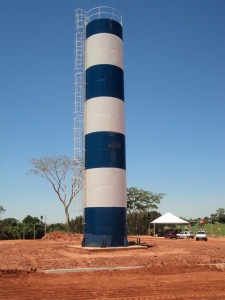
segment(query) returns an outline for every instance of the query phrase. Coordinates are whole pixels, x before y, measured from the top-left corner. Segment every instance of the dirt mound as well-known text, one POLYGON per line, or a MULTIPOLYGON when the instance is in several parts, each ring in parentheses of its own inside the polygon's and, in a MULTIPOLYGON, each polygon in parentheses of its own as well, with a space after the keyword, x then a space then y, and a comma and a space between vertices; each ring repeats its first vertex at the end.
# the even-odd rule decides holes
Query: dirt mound
POLYGON ((71 233, 57 232, 50 232, 52 233, 48 233, 41 239, 43 240, 47 240, 47 241, 51 240, 58 241, 82 241, 82 235, 80 234, 71 233))

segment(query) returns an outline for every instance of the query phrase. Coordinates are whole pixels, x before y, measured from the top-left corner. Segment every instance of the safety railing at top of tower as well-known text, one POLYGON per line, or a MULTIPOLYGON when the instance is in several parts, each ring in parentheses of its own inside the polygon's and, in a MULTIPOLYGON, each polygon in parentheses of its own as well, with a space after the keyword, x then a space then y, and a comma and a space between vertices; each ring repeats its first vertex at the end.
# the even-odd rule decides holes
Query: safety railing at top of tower
POLYGON ((113 19, 114 20, 118 22, 122 25, 122 16, 120 12, 116 9, 112 7, 104 6, 99 6, 101 7, 96 7, 86 12, 87 16, 87 23, 96 19, 103 18, 113 19))

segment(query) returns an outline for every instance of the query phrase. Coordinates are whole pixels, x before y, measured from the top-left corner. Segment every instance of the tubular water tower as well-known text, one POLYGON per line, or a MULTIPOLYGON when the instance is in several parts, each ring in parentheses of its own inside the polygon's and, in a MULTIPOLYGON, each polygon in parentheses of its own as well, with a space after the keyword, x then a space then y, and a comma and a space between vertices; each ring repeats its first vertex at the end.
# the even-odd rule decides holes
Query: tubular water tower
POLYGON ((115 9, 107 7, 99 7, 86 12, 80 9, 76 11, 75 63, 75 126, 74 149, 75 159, 82 159, 84 163, 83 192, 84 220, 84 237, 82 247, 118 247, 127 246, 126 213, 126 175, 125 142, 124 99, 123 47, 122 32, 122 19, 120 15, 115 9))

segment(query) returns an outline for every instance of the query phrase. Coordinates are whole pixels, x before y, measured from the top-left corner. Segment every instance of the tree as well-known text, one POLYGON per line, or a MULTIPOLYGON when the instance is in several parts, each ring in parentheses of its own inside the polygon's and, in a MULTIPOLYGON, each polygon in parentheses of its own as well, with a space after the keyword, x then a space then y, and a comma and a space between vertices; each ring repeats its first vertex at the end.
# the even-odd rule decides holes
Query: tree
POLYGON ((24 234, 24 238, 29 239, 38 239, 43 237, 44 235, 44 223, 37 217, 33 217, 29 215, 28 215, 22 220, 22 224, 24 234))
POLYGON ((217 220, 219 223, 225 223, 225 209, 223 208, 219 208, 216 210, 217 220))
POLYGON ((218 219, 218 222, 221 223, 225 223, 225 215, 221 215, 218 219))
POLYGON ((223 216, 225 215, 225 209, 223 208, 218 208, 216 211, 216 213, 218 217, 223 216))
POLYGON ((69 212, 69 207, 76 195, 81 191, 82 185, 82 171, 83 167, 81 163, 73 160, 66 156, 57 156, 53 157, 49 156, 44 157, 39 159, 31 159, 30 162, 34 168, 28 171, 28 174, 36 175, 41 177, 48 181, 57 195, 64 207, 64 211, 66 216, 66 226, 69 231, 69 223, 70 219, 69 212), (68 192, 68 183, 70 180, 70 186, 68 192))
POLYGON ((4 206, 0 206, 0 221, 1 219, 1 214, 5 212, 6 210, 2 207, 4 206))
POLYGON ((58 231, 65 232, 66 230, 65 224, 61 223, 53 223, 55 224, 51 224, 48 226, 48 230, 46 231, 50 232, 53 232, 58 231))
POLYGON ((150 223, 157 218, 161 216, 161 214, 156 211, 150 211, 152 212, 147 211, 143 211, 141 212, 136 212, 128 213, 127 218, 127 220, 128 234, 137 235, 143 235, 150 234, 150 223))
POLYGON ((77 216, 75 219, 70 221, 70 231, 73 232, 78 233, 82 233, 83 229, 83 220, 82 216, 77 216))
POLYGON ((140 212, 147 211, 155 209, 158 209, 158 204, 160 204, 161 199, 166 195, 163 193, 154 194, 154 193, 142 189, 138 189, 134 187, 132 187, 127 189, 127 209, 128 213, 135 212, 140 212))
POLYGON ((17 220, 13 218, 8 218, 1 221, 0 222, 0 240, 16 239, 20 238, 20 235, 19 224, 18 220, 17 220))
POLYGON ((211 217, 211 223, 214 224, 216 220, 217 215, 216 214, 212 214, 210 215, 211 217))
POLYGON ((142 189, 138 189, 133 187, 127 189, 127 209, 128 213, 127 217, 128 227, 129 234, 147 234, 150 226, 150 222, 161 215, 157 212, 152 210, 158 209, 158 204, 160 204, 161 199, 166 195, 162 193, 155 194, 151 192, 142 189))

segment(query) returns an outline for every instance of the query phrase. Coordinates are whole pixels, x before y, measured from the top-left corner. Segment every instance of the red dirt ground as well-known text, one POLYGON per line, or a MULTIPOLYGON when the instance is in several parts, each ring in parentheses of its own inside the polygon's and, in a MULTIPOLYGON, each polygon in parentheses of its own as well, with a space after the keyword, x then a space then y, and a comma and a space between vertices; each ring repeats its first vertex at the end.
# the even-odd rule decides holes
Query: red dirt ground
MULTIPOLYGON (((110 251, 106 248, 99 252, 92 252, 79 247, 82 237, 78 235, 65 235, 57 233, 48 236, 41 240, 0 241, 0 299, 125 299, 165 300, 176 299, 202 299, 207 300, 212 299, 225 300, 225 238, 209 238, 208 242, 191 240, 168 240, 163 238, 141 237, 141 242, 145 242, 152 246, 146 249, 110 251), (108 270, 88 272, 47 274, 43 271, 51 269, 65 269, 99 267, 119 267, 143 266, 142 268, 129 270, 108 270)), ((128 240, 137 240, 133 236, 128 240)))

